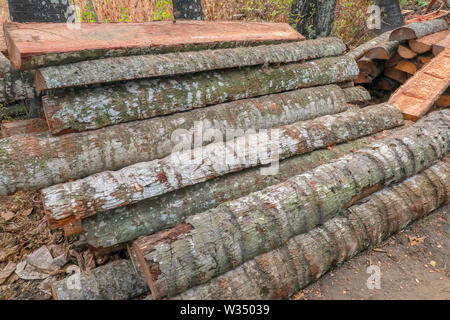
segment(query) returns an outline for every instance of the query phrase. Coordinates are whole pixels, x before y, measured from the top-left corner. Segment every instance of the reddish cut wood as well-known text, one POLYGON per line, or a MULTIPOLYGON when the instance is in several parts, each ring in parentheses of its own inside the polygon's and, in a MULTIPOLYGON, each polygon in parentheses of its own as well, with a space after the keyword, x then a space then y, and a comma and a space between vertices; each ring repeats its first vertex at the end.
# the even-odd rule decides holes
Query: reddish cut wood
POLYGON ((450 31, 446 36, 446 37, 442 39, 442 40, 435 44, 433 44, 433 46, 432 51, 434 55, 437 55, 443 51, 447 48, 450 47, 450 31))
POLYGON ((418 71, 419 67, 414 61, 406 60, 402 60, 404 61, 400 61, 396 66, 395 69, 405 72, 412 75, 416 73, 418 71))
POLYGON ((140 23, 97 23, 81 24, 80 29, 75 29, 68 28, 67 24, 57 23, 4 23, 4 30, 10 59, 15 67, 19 69, 66 63, 106 57, 179 51, 194 51, 196 46, 202 48, 230 47, 255 43, 273 43, 305 39, 286 23, 251 22, 233 21, 226 22, 198 21, 164 21, 162 22, 140 23))
POLYGON ((33 119, 23 120, 9 122, 5 121, 1 124, 1 129, 3 138, 9 137, 14 135, 35 133, 44 132, 49 130, 47 123, 44 119, 37 118, 33 119))
POLYGON ((446 48, 443 52, 420 70, 393 94, 388 103, 396 105, 402 112, 405 119, 416 121, 424 115, 433 105, 445 91, 448 87, 450 83, 450 48, 446 48))
POLYGON ((397 81, 401 83, 402 83, 406 82, 407 78, 407 74, 406 73, 395 68, 388 68, 384 70, 384 75, 389 78, 397 81))
POLYGON ((436 106, 440 107, 441 108, 446 108, 450 107, 450 88, 448 88, 441 96, 436 102, 436 106))
POLYGON ((404 45, 399 45, 398 49, 398 53, 402 58, 407 59, 412 59, 416 57, 417 55, 417 53, 412 50, 408 47, 404 45))
POLYGON ((431 46, 438 43, 447 37, 450 33, 449 29, 431 34, 414 40, 416 42, 420 43, 424 45, 431 46))

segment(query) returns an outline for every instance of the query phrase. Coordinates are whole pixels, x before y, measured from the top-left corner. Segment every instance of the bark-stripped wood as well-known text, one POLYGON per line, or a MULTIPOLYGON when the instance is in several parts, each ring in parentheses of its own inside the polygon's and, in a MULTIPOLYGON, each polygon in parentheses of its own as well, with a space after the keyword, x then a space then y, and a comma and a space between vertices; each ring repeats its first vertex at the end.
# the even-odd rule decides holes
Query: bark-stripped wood
MULTIPOLYGON (((33 137, 29 138, 15 137, 0 140, 0 195, 10 194, 26 189, 42 188, 73 179, 80 179, 92 174, 108 170, 116 170, 136 163, 165 157, 170 154, 177 143, 177 138, 183 138, 192 141, 195 124, 203 127, 201 138, 210 128, 219 130, 222 135, 226 137, 227 130, 242 129, 241 131, 233 131, 238 135, 243 135, 247 129, 261 130, 294 122, 311 119, 322 115, 339 113, 348 109, 342 89, 335 85, 327 86, 304 89, 251 99, 242 100, 157 118, 126 123, 98 130, 64 135, 59 137, 43 138, 33 137), (176 130, 187 130, 185 135, 173 135, 176 130)), ((211 143, 206 138, 204 144, 211 143)))
POLYGON ((361 45, 351 50, 346 54, 351 57, 352 57, 357 60, 363 57, 367 52, 385 42, 389 40, 389 38, 391 31, 388 31, 373 39, 364 43, 361 45))
POLYGON ((439 123, 426 123, 402 130, 391 137, 372 144, 368 147, 295 177, 277 185, 224 204, 200 214, 187 218, 185 222, 167 231, 141 238, 133 242, 132 248, 144 272, 152 294, 155 299, 180 293, 194 286, 205 283, 215 277, 236 268, 257 255, 271 251, 281 246, 292 237, 306 232, 332 218, 361 199, 384 187, 401 181, 420 172, 446 156, 450 149, 450 112, 441 111, 438 115, 442 117, 439 123))
POLYGON ((355 84, 367 84, 372 83, 373 78, 371 76, 364 72, 360 72, 357 77, 354 81, 355 84))
POLYGON ((444 19, 434 19, 436 20, 431 20, 423 22, 410 23, 402 27, 396 29, 391 32, 389 39, 391 41, 403 41, 420 38, 430 34, 442 31, 448 29, 448 22, 444 19))
POLYGON ((407 59, 412 59, 416 57, 417 55, 417 53, 405 45, 399 45, 398 48, 398 53, 402 58, 407 59))
POLYGON ((391 58, 397 53, 397 49, 399 45, 399 41, 383 41, 385 42, 381 42, 375 47, 374 47, 368 51, 365 55, 365 57, 372 59, 378 59, 387 60, 391 58))
POLYGON ((16 69, 34 69, 45 66, 66 64, 81 61, 111 57, 186 51, 196 51, 206 49, 228 48, 240 46, 249 46, 303 40, 301 35, 285 23, 250 22, 232 21, 179 21, 174 24, 171 20, 146 23, 82 23, 78 29, 69 28, 67 24, 51 23, 29 23, 25 24, 5 23, 3 27, 8 49, 9 57, 16 69))
POLYGON ((440 97, 436 102, 436 106, 440 107, 441 108, 445 108, 450 107, 450 88, 448 88, 440 97))
POLYGON ((418 43, 424 47, 430 47, 430 50, 432 46, 437 44, 444 39, 450 34, 450 31, 447 29, 442 31, 434 33, 428 35, 414 40, 410 40, 410 42, 414 42, 418 43))
POLYGON ((48 131, 48 127, 46 121, 42 119, 38 118, 33 119, 13 121, 3 121, 1 125, 1 130, 3 138, 9 137, 15 135, 35 133, 48 131))
POLYGON ((397 106, 402 112, 405 119, 416 121, 426 113, 433 105, 441 95, 448 87, 450 83, 450 47, 449 47, 421 69, 395 92, 391 97, 389 102, 397 106))
POLYGON ((435 56, 431 53, 426 53, 428 54, 421 55, 417 57, 417 61, 422 68, 425 64, 426 64, 430 62, 434 57, 435 56))
POLYGON ((412 39, 408 41, 409 47, 410 49, 418 54, 423 54, 431 50, 432 46, 423 42, 419 41, 421 39, 412 39))
POLYGON ((397 54, 399 53, 395 53, 394 56, 387 60, 386 59, 385 65, 385 69, 395 67, 397 63, 404 59, 397 54))
POLYGON ((8 59, 4 55, 0 53, 0 103, 4 104, 8 104, 17 101, 36 97, 37 93, 34 84, 34 71, 18 71, 13 67, 8 59))
POLYGON ((385 76, 400 83, 405 83, 408 77, 406 73, 395 68, 389 68, 384 70, 384 76, 385 76))
POLYGON ((233 141, 212 143, 202 148, 190 149, 174 152, 166 158, 136 164, 117 171, 109 171, 93 175, 83 179, 42 189, 42 200, 49 221, 82 219, 100 212, 124 206, 154 197, 226 174, 261 165, 270 164, 289 157, 350 140, 397 126, 402 124, 401 114, 395 106, 387 105, 378 105, 355 111, 347 111, 338 115, 324 116, 316 119, 279 127, 237 138, 233 141))
POLYGON ((126 300, 135 298, 145 293, 149 290, 143 275, 136 272, 132 264, 129 260, 118 260, 89 271, 76 274, 52 284, 52 292, 54 300, 126 300))
POLYGON ((435 56, 436 56, 447 48, 450 47, 450 34, 448 34, 445 38, 440 41, 432 46, 432 51, 435 56))
POLYGON ((101 250, 151 234, 170 228, 184 221, 186 217, 197 214, 215 207, 222 203, 236 199, 278 183, 283 182, 295 175, 308 171, 316 167, 367 146, 376 139, 386 138, 404 127, 400 127, 370 136, 360 138, 356 140, 338 145, 328 149, 324 149, 286 159, 280 163, 278 174, 271 176, 262 176, 259 168, 255 168, 220 177, 166 194, 154 199, 145 200, 129 206, 101 213, 83 221, 83 237, 88 245, 96 250, 101 250))
POLYGON ((345 97, 347 102, 353 104, 363 103, 371 100, 371 96, 369 92, 364 88, 360 86, 356 86, 358 87, 353 87, 345 89, 344 90, 345 97))
POLYGON ((402 60, 396 65, 395 69, 405 72, 408 74, 412 75, 416 73, 419 69, 420 68, 418 63, 415 61, 406 60, 402 60))
POLYGON ((43 97, 44 109, 51 132, 55 134, 65 131, 81 131, 101 128, 109 125, 154 117, 206 106, 232 100, 236 100, 286 91, 301 88, 353 80, 358 75, 358 68, 354 59, 347 57, 332 57, 307 62, 282 65, 276 68, 258 66, 240 69, 235 69, 186 75, 167 79, 163 78, 125 82, 97 88, 89 88, 72 92, 43 97))
POLYGON ((205 300, 213 299, 222 300, 235 299, 239 300, 286 299, 322 276, 330 269, 353 257, 358 253, 377 245, 415 220, 423 217, 448 202, 450 195, 450 165, 448 159, 436 164, 422 173, 414 176, 403 182, 384 189, 366 198, 363 203, 353 206, 342 212, 340 216, 327 221, 324 225, 316 228, 307 233, 294 237, 281 247, 268 253, 260 255, 235 269, 204 284, 193 288, 177 296, 173 299, 190 300, 200 299, 205 300))
POLYGON ((339 55, 345 51, 345 46, 342 41, 336 38, 324 38, 317 40, 312 40, 265 46, 211 50, 196 52, 169 53, 161 55, 147 55, 124 57, 119 57, 79 62, 72 64, 42 68, 36 72, 36 87, 40 90, 81 86, 93 84, 155 77, 168 76, 212 70, 247 67, 257 65, 287 63, 339 55))

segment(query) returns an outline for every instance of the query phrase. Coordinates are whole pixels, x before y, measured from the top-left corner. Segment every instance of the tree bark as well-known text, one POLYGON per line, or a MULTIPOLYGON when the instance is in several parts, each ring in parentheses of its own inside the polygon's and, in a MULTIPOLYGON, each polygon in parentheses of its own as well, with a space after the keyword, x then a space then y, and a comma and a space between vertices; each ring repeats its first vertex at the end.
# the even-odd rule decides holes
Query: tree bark
POLYGON ((374 135, 360 138, 356 140, 338 145, 332 148, 318 150, 281 161, 278 175, 268 176, 261 175, 259 167, 234 173, 172 192, 153 199, 145 200, 129 206, 101 213, 83 221, 83 237, 88 245, 96 250, 101 250, 151 234, 167 229, 184 222, 185 218, 213 208, 225 202, 237 199, 275 184, 281 183, 294 176, 310 170, 318 166, 365 147, 376 139, 387 137, 404 127, 400 127, 374 135))
POLYGON ((365 88, 358 86, 356 87, 355 87, 344 89, 344 93, 346 98, 347 103, 356 104, 366 102, 371 100, 371 95, 365 88))
POLYGON ((145 279, 142 274, 137 274, 132 264, 129 260, 118 260, 89 271, 73 275, 68 278, 53 283, 52 288, 52 293, 55 300, 128 300, 139 296, 149 291, 145 279))
POLYGON ((388 31, 371 40, 366 42, 359 46, 351 50, 346 54, 351 57, 352 57, 357 60, 362 57, 370 50, 374 48, 379 46, 380 44, 385 42, 388 41, 391 31, 388 31))
POLYGON ((42 68, 36 72, 36 85, 39 90, 81 86, 93 84, 156 77, 168 76, 212 70, 248 67, 258 65, 295 62, 340 55, 345 51, 345 46, 342 41, 336 38, 323 39, 255 47, 251 48, 238 48, 211 50, 196 52, 169 53, 161 55, 147 55, 113 58, 79 62, 72 64, 42 68))
POLYGON ((393 57, 397 52, 398 47, 400 42, 396 41, 385 41, 383 42, 379 42, 376 46, 372 48, 368 51, 367 52, 365 56, 368 58, 373 59, 380 59, 387 60, 393 57))
MULTIPOLYGON (((69 134, 60 137, 32 138, 14 137, 0 140, 0 195, 11 194, 20 190, 39 189, 74 179, 78 179, 107 170, 117 170, 136 163, 165 157, 170 154, 178 142, 176 138, 192 141, 194 125, 202 125, 201 137, 211 128, 219 130, 222 135, 226 136, 227 130, 233 130, 238 135, 243 135, 248 128, 259 130, 289 124, 293 122, 311 119, 322 115, 338 113, 348 109, 342 89, 335 85, 323 86, 325 87, 310 88, 252 99, 242 100, 163 117, 121 124, 116 126, 88 132, 69 134), (175 130, 188 130, 184 135, 174 135, 175 130)), ((206 138, 204 144, 210 143, 206 138)))
POLYGON ((296 28, 300 33, 308 38, 327 37, 331 35, 333 29, 336 5, 336 0, 294 0, 291 6, 291 21, 296 24, 296 28))
POLYGON ((194 286, 205 283, 213 278, 238 267, 248 260, 282 246, 292 237, 307 232, 337 215, 341 210, 349 207, 361 199, 384 187, 401 181, 427 168, 447 155, 450 147, 450 111, 443 111, 438 115, 443 118, 436 124, 427 123, 400 131, 391 138, 376 142, 367 148, 357 151, 350 156, 343 157, 279 184, 186 219, 185 223, 165 232, 141 238, 133 242, 132 248, 143 269, 154 299, 178 294, 194 286))
POLYGON ((294 237, 280 248, 258 256, 235 269, 204 284, 193 288, 173 298, 175 299, 188 300, 207 300, 211 299, 224 300, 234 299, 241 300, 286 299, 322 276, 329 270, 354 256, 364 250, 377 245, 415 220, 423 217, 448 202, 450 195, 450 167, 448 158, 403 182, 384 189, 364 199, 363 203, 351 207, 329 221, 305 234, 294 237))
POLYGON ((44 119, 36 118, 31 119, 7 122, 3 121, 1 125, 1 131, 3 138, 9 137, 15 135, 29 134, 31 133, 48 132, 48 127, 46 122, 44 119))
POLYGON ((8 4, 11 21, 22 23, 27 22, 66 22, 69 13, 70 1, 68 0, 61 0, 57 1, 51 0, 43 0, 39 1, 33 0, 8 0, 8 4))
POLYGON ((62 220, 69 222, 74 219, 82 219, 104 211, 128 205, 192 185, 229 173, 261 165, 269 164, 276 161, 361 137, 401 125, 403 120, 397 108, 389 105, 378 105, 355 111, 347 111, 338 115, 324 116, 316 119, 276 128, 240 137, 225 143, 222 141, 199 148, 174 152, 168 157, 148 162, 143 162, 115 171, 109 171, 93 175, 83 179, 46 188, 41 191, 43 204, 49 221, 62 220))
POLYGON ((404 18, 401 11, 399 0, 375 0, 375 5, 379 6, 381 10, 381 27, 380 32, 383 33, 395 29, 404 25, 404 18))
POLYGON ((69 28, 67 24, 46 24, 32 23, 25 25, 13 23, 5 23, 3 27, 8 49, 9 58, 17 69, 36 69, 40 67, 72 63, 82 61, 121 56, 152 54, 159 54, 173 52, 253 46, 303 40, 302 36, 285 23, 250 22, 230 21, 180 21, 175 24, 171 21, 160 21, 149 23, 121 23, 81 24, 79 29, 69 28))
POLYGON ((431 20, 423 22, 412 23, 405 26, 392 31, 389 40, 392 41, 403 41, 420 38, 430 34, 436 33, 448 29, 448 24, 445 19, 434 19, 436 20, 431 20))
POLYGON ((175 19, 196 20, 203 20, 204 18, 202 8, 202 4, 201 0, 173 0, 173 13, 175 19))
POLYGON ((0 53, 0 103, 7 104, 22 100, 34 98, 38 95, 34 85, 34 71, 19 71, 14 68, 9 61, 4 55, 0 53))
POLYGON ((100 128, 123 122, 145 119, 206 106, 233 100, 237 100, 302 88, 353 80, 359 72, 355 60, 348 57, 332 57, 308 62, 283 65, 277 68, 263 67, 258 66, 240 69, 235 69, 186 75, 165 79, 156 79, 133 81, 114 84, 104 87, 86 89, 43 97, 44 108, 51 132, 55 134, 70 131, 81 131, 100 128))
POLYGON ((357 63, 360 71, 363 72, 367 73, 369 75, 373 78, 377 77, 383 72, 384 68, 384 63, 380 60, 365 58, 360 58, 357 63))

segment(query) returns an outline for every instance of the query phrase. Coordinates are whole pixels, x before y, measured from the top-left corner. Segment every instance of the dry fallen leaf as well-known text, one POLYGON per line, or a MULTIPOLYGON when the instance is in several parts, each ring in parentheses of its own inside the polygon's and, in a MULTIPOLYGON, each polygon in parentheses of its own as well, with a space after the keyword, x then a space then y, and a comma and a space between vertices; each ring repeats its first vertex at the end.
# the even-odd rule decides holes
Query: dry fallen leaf
POLYGON ((423 243, 426 238, 427 238, 426 236, 422 237, 418 237, 410 236, 407 235, 407 236, 409 240, 409 244, 412 246, 416 246, 423 243))
POLYGON ((0 273, 0 285, 4 283, 9 277, 16 269, 16 263, 12 262, 9 262, 6 266, 0 273))
POLYGON ((28 216, 33 212, 33 208, 29 208, 31 209, 25 209, 20 212, 20 215, 24 216, 28 216))
POLYGON ((9 221, 14 218, 15 214, 16 213, 9 211, 5 211, 7 212, 2 212, 1 214, 1 218, 6 221, 9 221))

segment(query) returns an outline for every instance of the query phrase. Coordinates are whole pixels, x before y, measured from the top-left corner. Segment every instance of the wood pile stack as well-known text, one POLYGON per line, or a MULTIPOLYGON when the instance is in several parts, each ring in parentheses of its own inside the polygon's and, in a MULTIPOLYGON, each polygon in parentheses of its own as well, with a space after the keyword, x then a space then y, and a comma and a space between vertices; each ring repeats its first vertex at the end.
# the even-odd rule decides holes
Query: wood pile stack
POLYGON ((34 72, 34 84, 40 91, 48 132, 33 132, 26 124, 8 125, 8 138, 0 139, 0 194, 7 195, 21 190, 40 189, 50 228, 64 227, 66 235, 79 234, 81 240, 94 252, 102 253, 127 248, 130 259, 117 261, 54 283, 52 289, 55 299, 130 299, 151 291, 153 298, 285 298, 319 277, 335 264, 374 244, 445 203, 449 197, 448 156, 450 149, 450 113, 446 110, 432 114, 416 124, 405 122, 399 109, 389 103, 360 108, 354 105, 371 99, 366 89, 352 85, 359 72, 355 58, 343 54, 346 48, 340 40, 333 38, 304 41, 302 36, 285 24, 226 22, 189 22, 177 23, 84 25, 75 33, 55 24, 5 24, 8 53, 14 67, 34 72), (386 204, 394 201, 399 204, 394 211, 386 204), (416 199, 413 211, 407 199, 416 199))
MULTIPOLYGON (((446 19, 435 19, 422 22, 416 22, 410 23, 403 27, 390 31, 367 43, 353 50, 349 54, 357 58, 360 71, 358 78, 354 83, 361 84, 373 84, 376 89, 387 91, 394 91, 406 82, 450 45, 450 32, 446 19)), ((449 107, 449 91, 445 92, 439 91, 433 98, 428 108, 421 108, 422 112, 415 114, 405 113, 407 118, 415 121, 427 111, 435 102, 438 107, 449 107)), ((443 69, 449 62, 441 61, 443 69)), ((441 70, 442 77, 446 77, 445 70, 441 70)), ((444 86, 444 91, 448 86, 444 86)))

